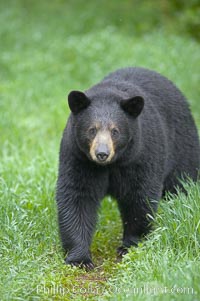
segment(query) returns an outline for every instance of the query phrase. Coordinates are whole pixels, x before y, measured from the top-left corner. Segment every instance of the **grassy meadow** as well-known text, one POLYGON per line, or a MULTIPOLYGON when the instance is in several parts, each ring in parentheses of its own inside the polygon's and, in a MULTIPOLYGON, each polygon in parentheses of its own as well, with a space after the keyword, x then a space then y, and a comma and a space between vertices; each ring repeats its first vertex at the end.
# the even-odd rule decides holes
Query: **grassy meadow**
POLYGON ((59 145, 61 137, 69 112, 67 105, 67 95, 72 89, 83 90, 96 83, 108 73, 120 67, 133 66, 140 66, 156 70, 174 81, 187 97, 197 125, 200 131, 200 46, 198 42, 189 37, 156 26, 152 29, 145 28, 145 33, 139 34, 129 24, 130 1, 125 1, 124 7, 121 1, 86 2, 82 1, 40 1, 0 0, 0 270, 0 300, 160 300, 164 301, 179 300, 200 301, 200 254, 199 250, 200 232, 200 184, 186 183, 188 194, 168 195, 168 201, 162 199, 155 222, 155 231, 149 235, 149 239, 130 251, 120 263, 116 258, 116 249, 120 242, 122 235, 121 223, 116 203, 108 197, 103 201, 99 214, 99 220, 92 246, 93 259, 96 266, 95 270, 89 273, 65 265, 59 239, 55 198, 55 188, 57 173, 59 145))

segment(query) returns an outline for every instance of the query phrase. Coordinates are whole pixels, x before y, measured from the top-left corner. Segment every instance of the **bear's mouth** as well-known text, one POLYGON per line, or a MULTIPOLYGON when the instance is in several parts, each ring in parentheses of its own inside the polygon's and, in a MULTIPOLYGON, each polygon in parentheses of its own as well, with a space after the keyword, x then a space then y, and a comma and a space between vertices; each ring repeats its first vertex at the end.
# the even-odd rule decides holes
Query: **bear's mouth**
POLYGON ((101 162, 103 161, 93 160, 93 159, 91 160, 97 164, 97 165, 104 166, 110 165, 112 163, 112 159, 111 161, 107 161, 101 162))
POLYGON ((96 154, 98 155, 93 156, 90 154, 89 158, 90 160, 98 165, 105 166, 111 164, 113 161, 114 155, 108 154, 110 155, 99 154, 101 155, 96 154))

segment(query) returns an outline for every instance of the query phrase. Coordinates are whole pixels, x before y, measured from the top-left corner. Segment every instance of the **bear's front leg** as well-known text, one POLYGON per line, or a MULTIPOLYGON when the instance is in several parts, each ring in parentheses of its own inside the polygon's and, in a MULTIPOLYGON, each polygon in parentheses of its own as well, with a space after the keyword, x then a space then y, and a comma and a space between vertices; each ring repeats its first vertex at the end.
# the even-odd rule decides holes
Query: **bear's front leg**
POLYGON ((58 217, 61 239, 64 250, 68 253, 66 260, 66 263, 75 266, 83 267, 90 271, 94 266, 91 257, 90 248, 92 237, 95 227, 99 202, 104 196, 104 182, 105 176, 100 181, 101 175, 96 172, 96 177, 93 173, 93 171, 80 164, 73 164, 73 160, 68 160, 69 164, 66 163, 61 165, 60 167, 57 185, 57 195, 58 217))
POLYGON ((60 232, 62 244, 64 249, 68 254, 66 259, 66 263, 74 266, 78 266, 89 270, 94 267, 92 262, 90 250, 90 246, 94 229, 95 228, 97 212, 97 206, 96 202, 88 201, 88 197, 84 196, 84 194, 71 191, 68 196, 65 193, 65 200, 58 202, 58 215, 60 232))

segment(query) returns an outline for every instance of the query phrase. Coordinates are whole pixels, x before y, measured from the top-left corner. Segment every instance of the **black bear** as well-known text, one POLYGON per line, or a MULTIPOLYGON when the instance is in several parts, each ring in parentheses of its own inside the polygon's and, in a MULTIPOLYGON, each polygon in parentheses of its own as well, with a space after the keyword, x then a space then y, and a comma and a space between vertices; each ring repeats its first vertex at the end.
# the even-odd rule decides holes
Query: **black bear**
POLYGON ((187 103, 185 98, 172 82, 158 73, 142 68, 124 68, 110 74, 99 83, 84 92, 72 91, 68 96, 68 102, 71 113, 61 141, 59 171, 57 186, 57 199, 59 226, 63 248, 68 253, 66 263, 91 269, 93 265, 90 250, 90 246, 96 222, 99 203, 106 195, 110 195, 117 200, 122 219, 124 229, 122 246, 118 249, 118 255, 123 255, 131 245, 137 245, 138 241, 150 231, 150 225, 148 215, 156 211, 159 199, 164 195, 165 191, 176 192, 176 186, 181 186, 179 179, 189 175, 195 182, 200 164, 200 149, 197 131, 187 103))

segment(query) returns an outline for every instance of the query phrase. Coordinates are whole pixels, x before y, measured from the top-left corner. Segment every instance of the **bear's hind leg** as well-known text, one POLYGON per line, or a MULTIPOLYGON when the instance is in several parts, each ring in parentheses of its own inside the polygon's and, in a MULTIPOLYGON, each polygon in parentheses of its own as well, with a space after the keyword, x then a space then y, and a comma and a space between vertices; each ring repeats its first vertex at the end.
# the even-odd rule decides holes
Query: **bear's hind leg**
POLYGON ((177 194, 178 190, 176 189, 178 189, 185 193, 186 194, 187 192, 183 186, 181 182, 182 181, 187 180, 187 176, 180 175, 182 174, 177 172, 175 173, 170 173, 167 177, 164 182, 164 186, 162 194, 163 197, 165 197, 167 192, 169 192, 173 194, 177 194))
POLYGON ((134 194, 125 197, 122 201, 118 200, 118 203, 121 214, 124 229, 123 234, 123 244, 117 250, 118 255, 121 256, 127 253, 130 246, 137 246, 139 241, 147 234, 148 234, 151 228, 152 217, 156 211, 158 202, 161 197, 161 188, 158 194, 150 197, 144 195, 134 194))
POLYGON ((126 204, 126 208, 120 208, 122 218, 123 226, 123 241, 122 246, 120 246, 117 250, 118 255, 121 256, 127 253, 130 246, 137 246, 142 237, 150 231, 150 222, 147 216, 147 213, 152 214, 151 210, 147 210, 146 206, 144 203, 140 209, 136 207, 128 206, 126 204))

